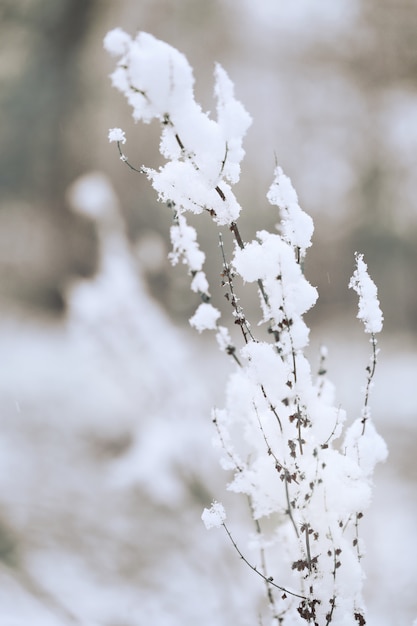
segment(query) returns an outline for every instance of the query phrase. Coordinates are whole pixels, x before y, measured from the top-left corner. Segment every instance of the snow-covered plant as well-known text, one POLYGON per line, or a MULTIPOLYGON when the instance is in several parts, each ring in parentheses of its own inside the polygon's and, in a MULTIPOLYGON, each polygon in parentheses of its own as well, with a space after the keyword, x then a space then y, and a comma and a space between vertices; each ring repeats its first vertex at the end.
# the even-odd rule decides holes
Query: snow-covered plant
MULTIPOLYGON (((314 376, 305 352, 310 332, 302 316, 316 303, 317 292, 302 273, 307 249, 312 245, 313 221, 300 207, 291 181, 277 165, 267 198, 277 211, 277 232, 258 231, 253 242, 243 242, 237 223, 241 209, 231 187, 239 180, 243 138, 252 119, 234 95, 234 86, 223 68, 215 65, 216 120, 204 112, 194 99, 192 70, 183 54, 147 33, 140 33, 133 39, 119 28, 106 34, 105 49, 119 59, 112 75, 112 84, 126 96, 136 121, 148 123, 155 119, 161 124, 160 151, 166 162, 159 169, 137 168, 147 176, 159 197, 173 212, 171 263, 183 262, 189 269, 192 290, 200 295, 202 300, 189 323, 199 331, 214 330, 220 349, 233 357, 236 366, 227 383, 225 408, 213 410, 213 421, 223 467, 233 473, 228 489, 246 496, 254 525, 249 543, 259 551, 256 561, 249 559, 247 549, 237 544, 222 504, 217 501, 202 513, 207 528, 223 527, 241 558, 263 579, 272 623, 290 625, 308 623, 317 625, 360 626, 367 622, 362 593, 364 575, 361 561, 364 549, 360 536, 360 522, 370 502, 374 465, 386 457, 386 447, 372 423, 369 400, 376 364, 376 335, 383 327, 376 289, 361 255, 356 256, 357 267, 349 285, 359 294, 359 317, 364 323, 366 332, 371 334, 372 354, 366 382, 362 415, 348 427, 345 412, 334 404, 332 386, 325 376, 326 349, 322 350, 319 376, 314 376), (230 326, 220 324, 221 312, 211 301, 209 285, 204 269, 205 254, 199 247, 196 230, 185 221, 187 212, 209 215, 220 229, 220 251, 223 262, 222 284, 231 307, 230 326), (236 278, 257 285, 261 310, 261 320, 268 332, 261 340, 252 326, 238 296, 236 278), (234 252, 229 260, 222 242, 227 231, 234 240, 234 252), (230 328, 236 326, 241 330, 241 342, 233 343, 230 328)), ((121 159, 134 169, 121 149, 126 137, 121 129, 111 129, 108 139, 117 143, 121 159)))

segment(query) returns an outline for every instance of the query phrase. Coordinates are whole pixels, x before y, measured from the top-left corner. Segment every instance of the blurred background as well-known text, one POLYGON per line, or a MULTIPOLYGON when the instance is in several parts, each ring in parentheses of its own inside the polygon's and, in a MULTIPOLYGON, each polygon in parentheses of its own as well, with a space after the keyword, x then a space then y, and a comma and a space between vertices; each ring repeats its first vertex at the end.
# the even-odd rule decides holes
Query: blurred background
MULTIPOLYGON (((229 365, 206 338, 192 334, 187 323, 197 303, 184 270, 168 264, 170 215, 144 178, 125 167, 107 138, 108 128, 121 126, 127 133, 126 153, 133 164, 158 166, 158 126, 134 125, 123 97, 112 89, 108 76, 115 65, 102 48, 105 32, 119 25, 130 33, 146 30, 184 52, 195 70, 197 99, 205 110, 213 109, 213 67, 219 61, 235 83, 236 94, 254 118, 246 140, 246 157, 236 195, 244 208, 240 227, 244 239, 252 239, 257 229, 273 229, 278 217, 265 200, 276 160, 291 178, 304 208, 315 221, 314 244, 306 260, 306 274, 321 296, 309 318, 313 367, 320 343, 330 347, 329 371, 342 405, 355 417, 360 407, 369 347, 356 319, 356 297, 347 286, 354 267, 354 251, 362 251, 378 288, 385 321, 374 394, 374 418, 390 449, 390 461, 377 471, 374 508, 368 517, 367 597, 372 625, 409 624, 417 615, 415 592, 417 545, 415 538, 417 479, 416 459, 417 307, 417 9, 413 0, 297 0, 209 0, 2 0, 0 7, 0 118, 0 338, 1 344, 0 405, 0 626, 40 625, 71 624, 115 626, 194 624, 254 624, 261 585, 243 568, 224 539, 201 528, 200 513, 214 496, 224 500, 224 478, 211 447, 210 406, 221 405, 229 365)), ((214 256, 206 268, 213 285, 218 285, 221 261, 214 256)), ((218 246, 209 224, 201 231, 203 248, 218 246)))

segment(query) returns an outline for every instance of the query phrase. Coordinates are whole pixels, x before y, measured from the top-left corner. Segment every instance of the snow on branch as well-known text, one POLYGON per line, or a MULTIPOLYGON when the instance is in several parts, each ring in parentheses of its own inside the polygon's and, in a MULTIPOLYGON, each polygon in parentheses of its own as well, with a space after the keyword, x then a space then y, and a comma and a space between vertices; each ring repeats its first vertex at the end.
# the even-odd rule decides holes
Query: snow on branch
POLYGON ((195 101, 193 91, 194 79, 192 70, 185 56, 172 47, 147 33, 139 33, 134 40, 118 28, 105 35, 104 46, 114 56, 120 57, 116 70, 111 75, 113 86, 123 93, 132 107, 134 120, 148 123, 157 118, 162 125, 160 151, 168 162, 157 171, 149 168, 147 174, 162 201, 171 201, 196 214, 208 209, 218 224, 229 224, 238 218, 241 208, 230 188, 240 178, 240 164, 244 154, 242 146, 243 138, 252 120, 241 103, 235 99, 233 85, 224 69, 218 64, 215 68, 215 94, 217 101, 217 120, 212 120, 195 101))
POLYGON ((356 261, 356 268, 348 286, 355 290, 359 297, 359 309, 357 317, 364 323, 365 332, 374 334, 381 332, 383 324, 383 316, 377 294, 377 288, 375 284, 368 274, 367 266, 363 259, 363 254, 356 253, 355 257, 356 261))
POLYGON ((126 142, 125 132, 122 129, 118 128, 112 128, 114 129, 109 129, 108 138, 110 143, 114 142, 119 143, 125 144, 126 142))
POLYGON ((218 528, 223 525, 226 518, 225 510, 222 504, 214 500, 210 509, 205 508, 202 515, 202 519, 207 529, 218 528))
POLYGON ((278 226, 281 228, 282 238, 295 248, 299 248, 303 256, 307 248, 311 246, 311 239, 314 229, 313 219, 299 207, 298 197, 289 177, 285 175, 281 167, 277 166, 274 173, 274 180, 268 192, 267 197, 270 203, 279 207, 281 214, 281 222, 278 226))
MULTIPOLYGON (((217 119, 211 119, 194 100, 192 69, 183 54, 145 32, 133 38, 118 28, 106 35, 105 48, 119 60, 111 78, 114 86, 124 94, 133 111, 133 118, 147 123, 157 119, 161 128, 160 151, 166 162, 157 170, 144 167, 135 170, 146 174, 161 200, 173 211, 171 262, 184 261, 192 278, 191 287, 202 299, 189 323, 198 331, 214 331, 219 348, 234 359, 235 367, 226 384, 225 408, 212 411, 221 465, 232 474, 227 489, 246 498, 254 525, 248 543, 258 549, 260 567, 251 564, 225 524, 226 510, 216 501, 201 515, 207 528, 223 527, 242 560, 264 580, 272 624, 287 626, 299 624, 361 626, 366 623, 362 590, 364 577, 359 523, 371 501, 372 475, 375 463, 385 458, 385 445, 371 422, 365 431, 370 415, 369 401, 376 363, 375 334, 383 328, 375 283, 370 279, 362 255, 356 255, 357 268, 349 284, 359 295, 359 317, 373 338, 373 352, 367 378, 363 415, 348 428, 346 412, 333 404, 333 395, 322 364, 316 382, 305 352, 310 334, 303 315, 316 303, 317 291, 303 274, 304 257, 311 243, 314 227, 312 218, 300 208, 296 191, 281 167, 277 166, 266 198, 279 209, 278 234, 260 230, 253 241, 244 242, 237 223, 241 209, 231 188, 240 178, 240 165, 244 155, 243 140, 252 119, 234 95, 234 85, 220 64, 214 70, 217 119), (218 254, 218 249, 204 252, 200 249, 197 230, 186 223, 186 211, 213 219, 217 226, 225 226, 234 243, 230 259, 226 255, 221 231, 219 236, 222 265, 221 283, 230 306, 228 323, 219 326, 220 308, 211 303, 209 284, 203 268, 206 254, 218 254), (237 293, 249 282, 257 283, 260 303, 260 318, 252 325, 237 293), (240 343, 232 343, 232 328, 240 328, 240 343), (267 338, 256 335, 260 322, 267 326, 267 338)), ((125 136, 119 128, 110 130, 109 140, 124 144, 125 136)))
POLYGON ((190 320, 190 324, 199 332, 206 330, 215 330, 217 327, 217 321, 221 315, 219 310, 209 303, 201 303, 193 316, 190 320))

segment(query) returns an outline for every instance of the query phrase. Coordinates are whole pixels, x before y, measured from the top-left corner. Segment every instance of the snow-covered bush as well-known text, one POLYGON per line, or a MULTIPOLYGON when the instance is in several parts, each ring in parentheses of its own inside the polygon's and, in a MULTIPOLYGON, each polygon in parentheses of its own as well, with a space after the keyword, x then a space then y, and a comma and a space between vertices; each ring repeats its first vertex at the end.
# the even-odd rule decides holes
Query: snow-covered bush
POLYGON ((240 178, 240 165, 244 155, 243 138, 252 120, 240 102, 235 99, 233 84, 222 67, 215 66, 216 120, 204 112, 194 99, 192 70, 183 54, 145 32, 133 39, 119 28, 106 34, 105 49, 119 59, 112 75, 112 84, 126 96, 136 121, 148 123, 155 119, 161 124, 160 151, 166 163, 158 169, 132 166, 121 149, 126 139, 122 129, 110 129, 109 140, 117 143, 121 160, 147 176, 161 200, 173 211, 174 221, 171 229, 172 263, 182 262, 188 267, 192 288, 202 299, 190 322, 198 331, 213 330, 220 349, 232 357, 236 366, 227 383, 225 408, 212 410, 216 443, 220 450, 222 466, 233 474, 228 489, 246 497, 253 522, 248 548, 238 544, 223 505, 216 501, 202 515, 206 528, 223 527, 240 557, 264 582, 271 623, 290 625, 306 623, 321 625, 355 626, 367 623, 362 591, 364 576, 361 560, 365 550, 360 536, 360 522, 371 500, 373 467, 387 456, 386 446, 372 423, 369 399, 377 358, 376 335, 383 327, 376 289, 361 255, 356 255, 357 266, 349 286, 359 294, 359 316, 371 338, 372 351, 367 373, 362 414, 349 425, 344 411, 334 404, 333 389, 325 373, 326 350, 322 349, 320 370, 315 377, 305 353, 310 332, 302 316, 316 303, 317 291, 304 277, 303 267, 313 232, 313 220, 300 208, 295 190, 279 165, 266 198, 277 210, 277 232, 258 231, 253 242, 244 243, 237 224, 241 208, 231 188, 240 178), (221 312, 211 301, 210 288, 204 269, 205 253, 200 249, 196 229, 186 222, 186 212, 209 215, 219 227, 220 254, 223 260, 222 285, 230 305, 229 324, 220 324, 221 312), (257 323, 267 329, 265 336, 252 326, 238 295, 238 279, 258 286, 261 316, 257 323), (228 260, 223 243, 227 232, 234 240, 234 254, 228 260), (241 341, 232 340, 231 327, 240 329, 241 341), (256 561, 248 557, 247 549, 258 549, 256 561))

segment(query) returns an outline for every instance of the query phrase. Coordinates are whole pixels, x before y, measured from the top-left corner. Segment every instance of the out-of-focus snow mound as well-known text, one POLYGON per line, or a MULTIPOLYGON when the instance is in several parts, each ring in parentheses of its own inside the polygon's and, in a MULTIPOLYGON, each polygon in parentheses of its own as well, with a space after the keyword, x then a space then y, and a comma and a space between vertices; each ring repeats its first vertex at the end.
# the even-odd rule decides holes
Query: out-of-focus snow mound
POLYGON ((148 294, 127 240, 114 194, 102 174, 92 174, 77 181, 68 194, 73 207, 96 222, 101 254, 98 273, 93 279, 77 282, 67 290, 68 313, 66 323, 54 325, 4 319, 0 328, 2 360, 0 387, 0 626, 52 626, 75 624, 102 626, 152 624, 158 625, 244 623, 251 603, 249 590, 240 598, 244 578, 250 578, 220 533, 207 533, 200 519, 202 510, 223 489, 224 479, 211 446, 212 430, 210 410, 214 398, 219 398, 228 363, 210 352, 203 339, 175 327, 148 294))
MULTIPOLYGON (((93 174, 78 180, 68 194, 74 208, 95 221, 102 255, 96 277, 73 284, 67 291, 68 314, 65 323, 53 325, 7 318, 0 325, 2 363, 0 381, 0 626, 59 626, 76 623, 85 626, 194 626, 253 625, 256 621, 258 596, 263 593, 263 584, 239 559, 220 530, 206 531, 199 517, 215 496, 228 504, 224 486, 227 479, 210 444, 213 434, 209 411, 216 402, 221 406, 228 367, 226 358, 196 333, 177 329, 148 294, 126 237, 114 193, 103 175, 93 174)), ((414 382, 417 371, 417 358, 410 348, 399 353, 383 344, 372 404, 375 421, 390 445, 390 461, 377 471, 374 504, 366 518, 369 625, 409 624, 417 609, 413 588, 417 572, 417 558, 414 528, 416 516, 416 478, 412 444, 406 456, 404 443, 416 441, 414 382)), ((345 334, 334 333, 327 326, 319 339, 330 340, 329 374, 352 419, 360 408, 360 391, 368 361, 367 344, 356 344, 345 334)), ((238 541, 241 534, 240 509, 229 509, 228 518, 238 541)))

